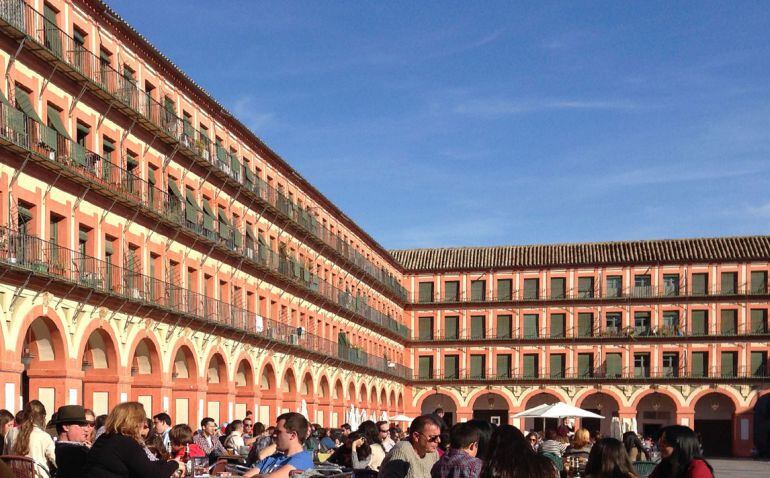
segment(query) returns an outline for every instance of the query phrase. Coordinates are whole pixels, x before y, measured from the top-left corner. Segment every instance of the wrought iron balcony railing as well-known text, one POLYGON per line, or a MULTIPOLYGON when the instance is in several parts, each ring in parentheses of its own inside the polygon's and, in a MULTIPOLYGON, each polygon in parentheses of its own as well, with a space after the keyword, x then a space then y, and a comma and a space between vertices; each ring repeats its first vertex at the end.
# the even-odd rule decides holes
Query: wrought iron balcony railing
POLYGON ((115 296, 139 305, 163 309, 207 323, 214 324, 244 332, 254 337, 280 343, 323 356, 338 359, 349 364, 360 366, 402 379, 409 379, 413 374, 408 368, 390 361, 383 357, 376 357, 350 346, 342 346, 338 343, 310 333, 299 327, 261 317, 237 304, 213 298, 182 287, 174 283, 148 276, 130 268, 122 267, 41 239, 37 237, 16 232, 6 227, 0 227, 0 263, 5 267, 28 270, 35 275, 64 282, 100 293, 115 296))

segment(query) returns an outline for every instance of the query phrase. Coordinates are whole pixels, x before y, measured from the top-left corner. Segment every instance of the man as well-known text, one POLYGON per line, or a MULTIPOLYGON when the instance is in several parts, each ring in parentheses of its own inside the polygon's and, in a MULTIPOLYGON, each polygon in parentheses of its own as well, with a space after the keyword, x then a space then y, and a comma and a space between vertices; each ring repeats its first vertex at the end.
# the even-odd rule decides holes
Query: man
POLYGON ((87 444, 94 425, 89 426, 84 407, 77 405, 67 405, 59 408, 57 412, 55 425, 58 438, 55 444, 57 478, 82 478, 89 449, 87 444))
POLYGON ((171 419, 169 415, 165 412, 161 412, 154 416, 153 419, 154 429, 156 433, 161 436, 163 443, 164 447, 168 450, 170 444, 170 440, 169 433, 171 429, 171 419))
POLYGON ((291 412, 282 414, 278 418, 273 436, 274 444, 267 447, 259 453, 260 460, 255 464, 255 468, 245 473, 243 477, 253 477, 258 475, 262 478, 288 478, 292 470, 304 471, 313 467, 313 458, 311 452, 304 450, 304 441, 308 435, 309 425, 308 421, 305 417, 298 413, 291 412))
POLYGON ((247 417, 243 419, 242 424, 243 422, 243 439, 247 439, 252 437, 253 429, 253 419, 247 416, 247 417))
POLYGON ((349 423, 344 423, 341 427, 343 438, 345 438, 351 434, 352 430, 351 425, 347 424, 349 423))
POLYGON ((201 422, 201 426, 202 432, 194 436, 193 442, 200 447, 209 458, 210 462, 214 462, 219 456, 227 454, 223 445, 220 441, 217 433, 218 427, 214 419, 210 417, 205 417, 201 422))
POLYGON ((437 448, 441 441, 440 435, 441 433, 439 420, 433 415, 422 415, 414 419, 409 427, 407 439, 398 442, 386 456, 380 467, 379 478, 430 478, 433 465, 438 461, 437 448))
POLYGON ((396 443, 390 438, 390 429, 388 421, 378 421, 376 424, 378 431, 379 437, 384 450, 386 453, 390 451, 396 443))
POLYGON ((458 423, 452 428, 450 436, 450 448, 431 469, 431 478, 478 478, 483 464, 481 460, 476 457, 478 449, 479 431, 476 427, 468 423, 458 423))

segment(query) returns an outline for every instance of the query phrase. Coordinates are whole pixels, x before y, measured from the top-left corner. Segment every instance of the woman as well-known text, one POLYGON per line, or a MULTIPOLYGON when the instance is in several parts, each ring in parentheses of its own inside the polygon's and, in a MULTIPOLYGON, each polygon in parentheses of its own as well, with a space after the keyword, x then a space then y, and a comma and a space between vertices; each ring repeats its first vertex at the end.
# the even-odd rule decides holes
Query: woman
POLYGON ((526 437, 528 444, 532 447, 533 451, 537 452, 539 447, 539 435, 535 432, 530 432, 526 437))
POLYGON ((169 435, 172 458, 182 460, 188 449, 189 449, 189 458, 199 458, 206 457, 205 453, 198 445, 193 442, 193 431, 187 424, 180 424, 175 426, 169 431, 169 435))
MULTIPOLYGON (((25 405, 22 416, 22 420, 19 427, 9 431, 5 438, 5 453, 30 457, 50 474, 49 464, 56 464, 55 447, 52 437, 44 430, 45 424, 46 410, 43 404, 37 400, 32 400, 25 405)), ((36 467, 36 476, 42 477, 47 475, 36 467)))
POLYGON ((105 432, 97 439, 88 455, 86 463, 84 477, 89 478, 143 478, 148 477, 169 478, 178 470, 184 470, 183 464, 177 461, 151 461, 146 453, 142 442, 141 435, 147 420, 143 405, 138 402, 126 402, 117 405, 109 415, 104 426, 105 432))
POLYGON ((700 444, 694 431, 686 426, 673 425, 664 428, 660 431, 659 446, 661 457, 661 461, 652 472, 650 478, 714 478, 713 468, 701 455, 700 444))
POLYGON ((14 426, 14 415, 9 412, 10 411, 4 409, 0 409, 0 455, 3 455, 5 437, 14 426))
POLYGON ((243 424, 242 420, 235 420, 229 425, 230 431, 229 435, 225 439, 224 446, 227 450, 237 454, 245 444, 243 436, 243 424))
POLYGON ((614 438, 602 438, 593 445, 590 452, 585 470, 585 478, 636 478, 633 466, 622 442, 614 438))
POLYGON ((378 471, 385 457, 386 453, 381 441, 378 426, 372 421, 364 421, 359 427, 358 431, 363 433, 365 439, 371 450, 371 454, 368 466, 370 470, 378 471))
POLYGON ((536 454, 531 447, 520 430, 510 425, 501 425, 493 433, 488 446, 488 451, 484 466, 480 474, 480 478, 558 478, 559 474, 552 462, 547 458, 536 454))
POLYGON ((634 431, 625 432, 622 437, 624 446, 629 457, 632 462, 638 461, 649 460, 649 454, 644 448, 643 444, 638 435, 634 431))
POLYGON ((588 430, 580 427, 574 434, 572 442, 565 452, 565 456, 569 455, 588 458, 590 452, 592 447, 590 439, 590 434, 588 430))
POLYGON ((351 451, 350 455, 352 468, 360 470, 369 468, 372 456, 372 449, 363 433, 361 430, 354 432, 349 436, 349 440, 351 451))

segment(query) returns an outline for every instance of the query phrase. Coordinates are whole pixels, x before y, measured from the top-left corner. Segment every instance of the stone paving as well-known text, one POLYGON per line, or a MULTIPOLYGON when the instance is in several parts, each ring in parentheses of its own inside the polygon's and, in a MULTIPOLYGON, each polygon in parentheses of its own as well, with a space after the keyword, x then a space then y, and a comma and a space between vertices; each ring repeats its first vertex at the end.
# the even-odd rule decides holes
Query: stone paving
POLYGON ((714 467, 716 478, 733 478, 770 477, 770 461, 766 460, 727 459, 708 459, 709 463, 714 467))

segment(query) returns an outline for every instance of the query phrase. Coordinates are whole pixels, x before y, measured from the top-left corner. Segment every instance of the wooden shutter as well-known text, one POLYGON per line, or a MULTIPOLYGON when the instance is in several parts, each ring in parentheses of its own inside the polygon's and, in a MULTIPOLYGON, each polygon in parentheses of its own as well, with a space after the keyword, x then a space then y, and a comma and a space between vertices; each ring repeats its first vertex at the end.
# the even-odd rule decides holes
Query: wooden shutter
POLYGON ((564 378, 565 356, 562 354, 550 354, 550 378, 564 378))
POLYGON ((471 297, 472 301, 482 301, 486 300, 485 294, 486 292, 485 288, 486 284, 486 280, 476 280, 471 282, 471 297))
POLYGON ((419 379, 433 379, 433 356, 419 356, 419 379))
POLYGON ((510 301, 512 297, 512 279, 497 279, 497 301, 510 301))
POLYGON ((565 337, 565 314, 552 314, 551 317, 551 330, 550 330, 552 338, 560 338, 565 337))
POLYGON ((470 371, 471 375, 470 378, 475 379, 485 378, 485 361, 486 355, 475 354, 470 356, 470 371))
POLYGON ((445 316, 445 339, 457 339, 459 330, 459 316, 445 316))
POLYGON ((561 299, 565 298, 566 290, 566 279, 561 277, 557 278, 551 278, 550 283, 551 292, 550 294, 552 299, 561 299))
POLYGON ((511 378, 511 354, 501 354, 497 355, 496 362, 496 374, 498 378, 511 378))
POLYGON ((433 289, 434 285, 433 282, 419 282, 419 297, 418 299, 420 303, 428 303, 433 302, 433 289))
POLYGON ((587 353, 585 354, 578 354, 578 377, 591 377, 593 374, 593 354, 587 353))
POLYGON ((691 376, 696 377, 703 377, 707 375, 707 371, 706 366, 708 362, 708 357, 707 352, 693 352, 691 362, 691 376))
POLYGON ((692 274, 692 289, 691 293, 694 295, 706 295, 708 292, 708 275, 709 274, 705 273, 692 274))
POLYGON ((737 278, 737 273, 733 272, 723 272, 721 275, 721 294, 736 294, 737 278))
POLYGON ((622 368, 621 353, 607 353, 605 357, 605 368, 606 376, 610 378, 621 377, 622 368))
POLYGON ((737 327, 737 311, 733 309, 723 309, 721 312, 721 326, 720 330, 721 334, 726 335, 735 335, 737 327))
POLYGON ((524 279, 524 300, 536 300, 539 296, 538 292, 539 286, 539 279, 531 279, 524 279))
POLYGON ((419 317, 419 336, 420 340, 433 340, 433 317, 419 317))
POLYGON ((755 334, 758 333, 767 333, 767 309, 751 309, 751 327, 750 332, 755 334))
POLYGON ((588 298, 593 297, 594 293, 594 277, 580 277, 578 280, 578 289, 579 297, 588 298))
POLYGON ((721 377, 734 377, 736 374, 737 352, 721 352, 721 377))
POLYGON ((754 294, 767 294, 767 272, 763 271, 752 271, 751 274, 751 292, 754 294))
POLYGON ((485 338, 486 332, 486 325, 485 316, 471 316, 471 339, 481 339, 485 338))
POLYGON ((523 319, 523 338, 537 338, 539 334, 538 315, 536 314, 524 314, 523 319))
POLYGON ((444 377, 447 379, 455 379, 459 378, 459 355, 444 355, 444 377))
POLYGON ((695 310, 691 312, 691 317, 692 324, 691 329, 691 335, 708 335, 708 310, 695 310))
POLYGON ((459 300, 459 281, 446 281, 445 284, 445 288, 444 301, 449 302, 455 302, 459 300))
POLYGON ((763 351, 751 351, 751 362, 750 375, 757 377, 762 377, 767 376, 766 368, 767 364, 767 352, 763 351))
POLYGON ((535 354, 525 354, 523 357, 523 378, 537 378, 538 374, 538 356, 535 354))
POLYGON ((578 337, 588 337, 592 336, 594 324, 593 323, 593 313, 578 313, 578 337))
POLYGON ((497 338, 502 339, 511 338, 512 326, 512 315, 497 315, 497 338))

